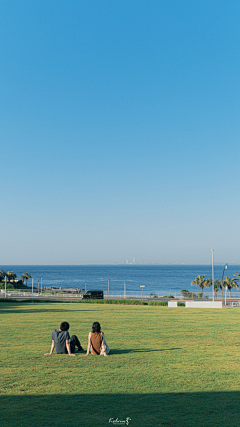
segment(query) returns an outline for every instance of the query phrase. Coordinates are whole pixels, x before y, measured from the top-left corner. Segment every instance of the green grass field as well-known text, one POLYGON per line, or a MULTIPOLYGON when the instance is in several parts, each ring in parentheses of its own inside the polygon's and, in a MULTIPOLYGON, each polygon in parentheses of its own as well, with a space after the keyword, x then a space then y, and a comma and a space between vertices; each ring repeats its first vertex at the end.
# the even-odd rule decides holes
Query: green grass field
POLYGON ((1 332, 0 427, 35 426, 100 426, 127 425, 123 422, 129 416, 129 426, 175 426, 183 427, 202 426, 206 427, 223 426, 236 427, 240 425, 240 415, 239 324, 240 310, 236 308, 218 310, 175 308, 152 306, 131 306, 72 303, 48 303, 0 302, 1 332), (77 334, 83 346, 86 350, 88 333, 94 320, 100 322, 111 351, 110 357, 94 356, 83 357, 83 353, 77 353, 76 357, 61 355, 43 356, 50 351, 52 329, 59 328, 60 322, 67 320, 70 324, 70 334, 77 334))

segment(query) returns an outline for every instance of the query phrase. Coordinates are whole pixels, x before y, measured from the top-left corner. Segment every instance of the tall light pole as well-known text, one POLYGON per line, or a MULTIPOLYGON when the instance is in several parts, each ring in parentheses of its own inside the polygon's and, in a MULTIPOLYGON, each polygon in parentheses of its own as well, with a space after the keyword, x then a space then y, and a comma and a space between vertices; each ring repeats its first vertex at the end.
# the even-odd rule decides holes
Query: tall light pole
POLYGON ((142 288, 142 301, 143 299, 143 289, 145 286, 144 285, 140 285, 140 288, 142 288))
POLYGON ((213 291, 213 302, 214 300, 214 251, 215 250, 211 249, 212 253, 212 277, 213 291))

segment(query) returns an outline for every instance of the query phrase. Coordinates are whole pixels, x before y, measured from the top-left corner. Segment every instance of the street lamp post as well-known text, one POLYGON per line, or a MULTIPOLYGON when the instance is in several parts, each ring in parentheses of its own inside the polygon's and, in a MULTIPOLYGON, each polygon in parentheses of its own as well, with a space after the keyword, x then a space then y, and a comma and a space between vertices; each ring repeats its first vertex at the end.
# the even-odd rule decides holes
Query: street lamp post
POLYGON ((214 251, 215 250, 211 249, 212 253, 212 277, 213 291, 213 302, 214 300, 214 251))
POLYGON ((222 278, 222 301, 223 299, 223 283, 225 270, 228 268, 228 264, 225 264, 223 271, 222 278))
POLYGON ((143 289, 145 286, 144 285, 140 285, 140 288, 142 288, 142 301, 143 299, 143 289))

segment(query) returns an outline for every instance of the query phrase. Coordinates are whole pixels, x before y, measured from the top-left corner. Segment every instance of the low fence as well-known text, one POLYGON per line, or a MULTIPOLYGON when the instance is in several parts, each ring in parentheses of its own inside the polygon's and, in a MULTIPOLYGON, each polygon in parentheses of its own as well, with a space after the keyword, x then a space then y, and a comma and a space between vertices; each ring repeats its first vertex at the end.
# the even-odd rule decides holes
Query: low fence
MULTIPOLYGON (((104 291, 104 298, 117 298, 126 299, 124 298, 131 299, 129 298, 138 299, 142 299, 140 298, 147 299, 170 299, 199 300, 203 300, 207 299, 212 300, 213 296, 211 292, 207 292, 199 293, 201 292, 193 293, 195 292, 188 293, 188 296, 184 295, 179 291, 174 292, 168 291, 159 291, 155 292, 143 291, 144 292, 137 291, 129 291, 123 292, 115 291, 110 291, 110 293, 104 291)), ((240 299, 240 292, 231 292, 231 299, 228 292, 226 296, 224 291, 223 298, 225 300, 236 299, 240 299)), ((222 300, 222 294, 219 293, 213 298, 216 299, 222 300)))
MULTIPOLYGON (((168 291, 159 291, 155 292, 145 291, 122 291, 122 292, 118 291, 110 291, 108 295, 108 291, 104 291, 104 298, 119 299, 138 299, 165 300, 173 299, 194 300, 212 300, 212 292, 203 292, 203 294, 199 292, 195 293, 190 291, 187 296, 178 291, 174 292, 168 291)), ((32 291, 31 287, 29 290, 23 289, 15 290, 17 289, 6 289, 6 298, 32 299, 72 299, 79 300, 85 292, 72 291, 64 290, 45 290, 41 293, 34 289, 32 291)), ((240 300, 240 292, 231 292, 231 300, 240 300)), ((229 293, 226 294, 224 290, 223 300, 230 301, 229 293)), ((215 300, 222 300, 222 295, 219 291, 216 298, 215 296, 215 300)), ((0 290, 0 298, 5 298, 5 290, 0 290)))
POLYGON ((82 299, 82 297, 83 293, 66 292, 48 291, 44 291, 39 293, 35 291, 27 290, 7 290, 5 296, 5 291, 1 291, 0 296, 0 298, 4 298, 21 299, 82 299))

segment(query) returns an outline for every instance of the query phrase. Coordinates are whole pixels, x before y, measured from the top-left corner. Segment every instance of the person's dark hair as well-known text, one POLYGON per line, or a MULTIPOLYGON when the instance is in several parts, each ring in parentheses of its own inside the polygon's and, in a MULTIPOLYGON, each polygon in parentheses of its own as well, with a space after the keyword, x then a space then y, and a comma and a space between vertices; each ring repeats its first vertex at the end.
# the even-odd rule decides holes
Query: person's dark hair
POLYGON ((69 330, 70 325, 69 324, 68 322, 62 322, 60 326, 61 331, 65 331, 69 330))
POLYGON ((92 326, 92 332, 95 333, 100 333, 101 331, 101 327, 99 322, 94 322, 92 326))

